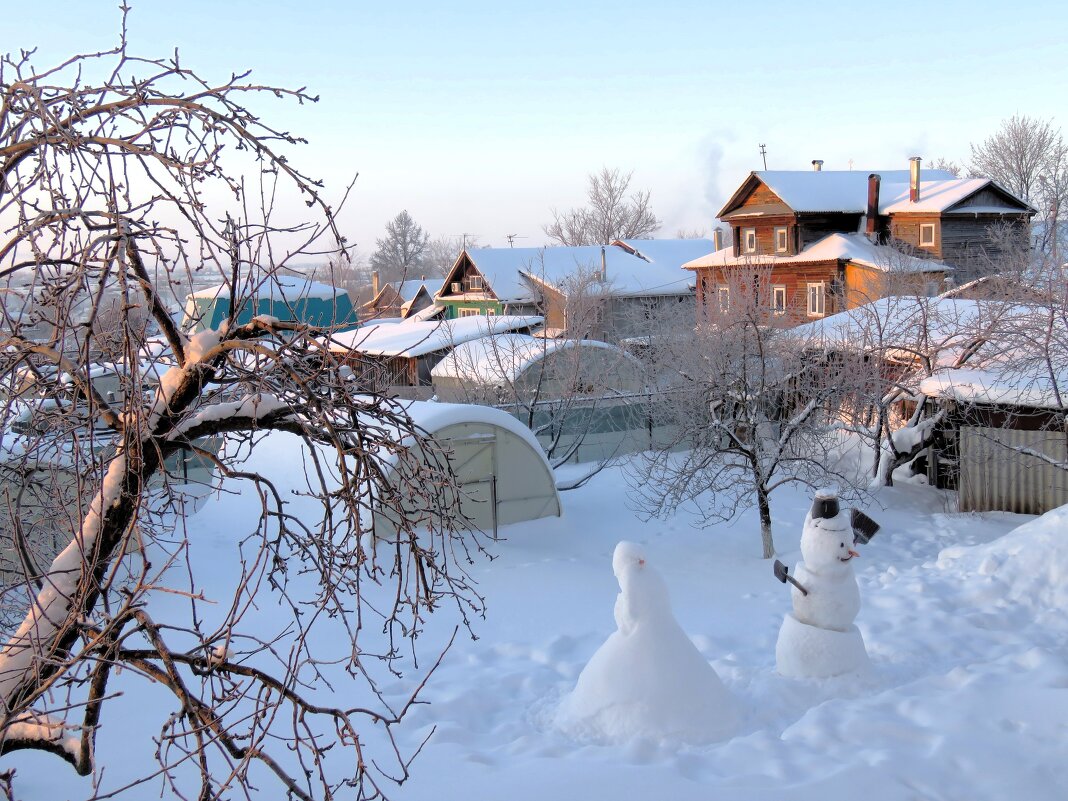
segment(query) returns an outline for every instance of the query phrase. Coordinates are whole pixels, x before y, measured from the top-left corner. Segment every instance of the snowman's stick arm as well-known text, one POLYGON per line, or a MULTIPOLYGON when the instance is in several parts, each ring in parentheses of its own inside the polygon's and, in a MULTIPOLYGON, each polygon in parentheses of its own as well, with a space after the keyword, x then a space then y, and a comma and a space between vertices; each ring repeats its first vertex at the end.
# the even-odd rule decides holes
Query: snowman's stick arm
POLYGON ((808 596, 808 590, 795 579, 789 575, 787 566, 780 561, 776 560, 773 567, 775 576, 783 583, 789 582, 795 587, 804 595, 808 596))

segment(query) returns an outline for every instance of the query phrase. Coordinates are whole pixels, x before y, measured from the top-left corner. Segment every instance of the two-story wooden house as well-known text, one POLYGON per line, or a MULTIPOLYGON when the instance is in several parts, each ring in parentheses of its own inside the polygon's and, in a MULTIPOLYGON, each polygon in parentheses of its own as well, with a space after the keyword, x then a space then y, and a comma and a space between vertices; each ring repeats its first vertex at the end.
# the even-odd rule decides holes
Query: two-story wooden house
POLYGON ((961 179, 941 170, 921 174, 920 159, 914 158, 908 171, 884 171, 877 173, 823 171, 818 161, 813 171, 770 171, 750 173, 717 216, 732 229, 733 243, 685 265, 697 272, 698 305, 704 310, 726 309, 739 288, 758 286, 766 296, 759 300, 776 313, 798 320, 819 317, 895 293, 931 293, 943 290, 949 280, 959 283, 991 271, 1006 244, 1026 246, 1029 220, 1036 210, 989 179, 961 179))

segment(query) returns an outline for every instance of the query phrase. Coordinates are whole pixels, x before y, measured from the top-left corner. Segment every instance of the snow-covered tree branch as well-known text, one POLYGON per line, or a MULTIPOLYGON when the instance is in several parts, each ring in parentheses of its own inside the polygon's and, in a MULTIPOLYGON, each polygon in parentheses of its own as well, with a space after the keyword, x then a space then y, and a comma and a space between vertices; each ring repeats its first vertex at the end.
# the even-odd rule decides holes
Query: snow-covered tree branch
POLYGON ((243 795, 272 776, 292 797, 381 796, 387 783, 405 779, 409 764, 389 733, 415 700, 398 704, 379 688, 383 678, 414 667, 415 643, 429 612, 448 602, 463 623, 483 607, 464 570, 483 547, 480 537, 458 532, 459 502, 448 459, 394 401, 355 390, 327 348, 333 329, 242 313, 258 289, 268 290, 306 254, 344 254, 345 244, 321 185, 292 166, 288 154, 302 139, 270 125, 251 110, 270 100, 316 101, 307 91, 256 85, 241 74, 210 84, 177 60, 137 58, 126 49, 125 18, 120 44, 107 52, 75 56, 53 69, 37 70, 29 52, 0 59, 0 272, 4 336, 0 353, 4 554, 0 600, 0 755, 30 749, 54 753, 87 777, 86 795, 119 790, 102 786, 95 744, 101 727, 124 725, 107 711, 139 685, 168 691, 158 722, 157 765, 144 765, 130 785, 155 776, 177 797, 243 795), (224 581, 207 581, 194 554, 204 546, 206 520, 192 515, 198 482, 249 503, 224 581), (198 285, 221 283, 232 303, 219 327, 190 334, 180 319, 185 296, 198 285), (310 220, 284 221, 274 197, 302 196, 310 220), (279 440, 290 443, 284 465, 259 456, 279 440), (312 631, 331 630, 332 652, 316 650, 312 631), (253 621, 261 608, 271 608, 271 627, 253 621), (381 751, 370 755, 366 727, 381 751), (375 528, 383 511, 394 525, 375 528))

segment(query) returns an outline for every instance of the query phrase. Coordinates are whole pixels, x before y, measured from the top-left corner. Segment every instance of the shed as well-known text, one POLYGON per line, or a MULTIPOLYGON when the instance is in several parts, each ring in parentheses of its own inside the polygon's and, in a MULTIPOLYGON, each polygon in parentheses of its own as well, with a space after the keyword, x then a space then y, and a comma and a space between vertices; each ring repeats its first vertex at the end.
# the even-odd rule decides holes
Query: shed
POLYGON ((1068 385, 1068 369, 1054 376, 1011 372, 1003 368, 981 369, 946 369, 921 382, 920 391, 945 414, 940 445, 930 454, 929 472, 938 473, 938 462, 946 463, 954 475, 958 494, 958 511, 1007 511, 1039 515, 1068 502, 1068 413, 1057 389, 1068 385))
MULTIPOLYGON (((415 401, 405 403, 406 412, 443 450, 456 477, 460 495, 460 508, 472 528, 494 533, 498 526, 551 516, 560 516, 562 509, 552 470, 543 451, 531 431, 507 413, 490 407, 415 401)), ((379 537, 396 535, 396 525, 385 509, 375 513, 375 533, 379 537)))
MULTIPOLYGON (((340 331, 355 329, 358 324, 356 311, 347 292, 333 286, 293 276, 274 276, 241 294, 242 305, 236 316, 236 323, 244 324, 261 315, 276 317, 283 321, 296 321, 319 327, 330 327, 340 331)), ((188 330, 213 330, 219 328, 230 314, 232 293, 229 284, 221 284, 195 292, 187 297, 183 326, 188 330)))

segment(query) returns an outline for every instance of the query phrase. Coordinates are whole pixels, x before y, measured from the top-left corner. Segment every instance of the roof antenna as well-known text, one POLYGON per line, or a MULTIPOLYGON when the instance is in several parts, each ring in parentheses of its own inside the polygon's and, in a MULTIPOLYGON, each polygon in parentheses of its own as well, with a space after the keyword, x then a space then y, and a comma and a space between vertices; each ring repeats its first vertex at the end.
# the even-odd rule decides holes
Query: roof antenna
POLYGON ((766 149, 766 145, 762 143, 759 145, 760 151, 763 161, 764 170, 767 171, 766 149))
POLYGON ((507 240, 510 248, 514 247, 514 240, 518 238, 528 238, 517 234, 508 234, 504 236, 507 240))

